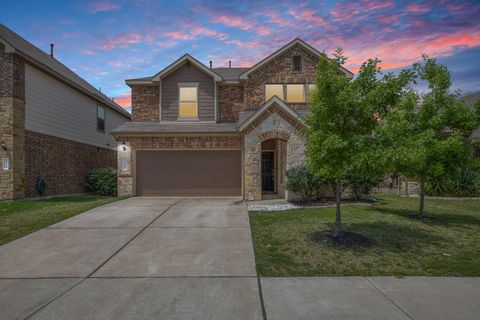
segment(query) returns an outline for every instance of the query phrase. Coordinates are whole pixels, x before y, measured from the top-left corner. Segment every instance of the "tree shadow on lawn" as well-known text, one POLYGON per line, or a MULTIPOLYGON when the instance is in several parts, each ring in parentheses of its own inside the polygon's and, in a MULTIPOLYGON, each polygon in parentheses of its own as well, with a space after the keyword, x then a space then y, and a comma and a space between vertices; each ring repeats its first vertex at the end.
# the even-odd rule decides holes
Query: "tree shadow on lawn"
MULTIPOLYGON (((409 226, 386 222, 379 221, 377 222, 360 222, 345 224, 344 231, 361 235, 372 242, 367 246, 344 246, 337 244, 326 242, 337 248, 347 250, 356 248, 363 250, 372 250, 388 252, 403 252, 416 251, 434 245, 441 245, 447 238, 435 234, 430 231, 419 228, 414 225, 409 226)), ((329 227, 334 228, 333 224, 329 227)))
MULTIPOLYGON (((419 223, 423 222, 427 224, 440 224, 444 226, 456 226, 471 225, 480 226, 480 218, 471 215, 461 214, 442 213, 432 214, 426 211, 425 215, 427 219, 422 221, 417 219, 419 223)), ((408 219, 412 221, 416 219, 415 218, 417 213, 413 210, 409 209, 403 209, 391 208, 379 206, 376 206, 371 209, 380 213, 385 214, 390 214, 399 216, 408 219)))

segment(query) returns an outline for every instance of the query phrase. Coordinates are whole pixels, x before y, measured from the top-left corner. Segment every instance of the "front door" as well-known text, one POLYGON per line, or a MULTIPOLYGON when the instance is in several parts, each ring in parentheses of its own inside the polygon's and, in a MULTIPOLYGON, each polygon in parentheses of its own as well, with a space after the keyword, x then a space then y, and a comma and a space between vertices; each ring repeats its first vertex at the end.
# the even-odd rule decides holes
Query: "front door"
POLYGON ((264 151, 266 152, 262 152, 261 164, 262 186, 262 192, 273 192, 275 191, 274 182, 274 152, 272 151, 264 151))

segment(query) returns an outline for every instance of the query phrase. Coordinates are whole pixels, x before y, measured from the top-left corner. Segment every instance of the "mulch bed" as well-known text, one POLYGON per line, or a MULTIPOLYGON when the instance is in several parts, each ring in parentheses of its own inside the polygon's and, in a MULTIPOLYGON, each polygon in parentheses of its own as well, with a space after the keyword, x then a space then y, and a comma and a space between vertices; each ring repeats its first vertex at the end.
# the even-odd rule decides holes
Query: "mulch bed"
POLYGON ((333 231, 328 230, 326 231, 320 231, 314 232, 310 234, 310 238, 314 243, 318 244, 322 244, 327 243, 347 248, 356 247, 370 247, 374 245, 375 241, 362 235, 357 233, 344 231, 337 237, 333 237, 333 231))

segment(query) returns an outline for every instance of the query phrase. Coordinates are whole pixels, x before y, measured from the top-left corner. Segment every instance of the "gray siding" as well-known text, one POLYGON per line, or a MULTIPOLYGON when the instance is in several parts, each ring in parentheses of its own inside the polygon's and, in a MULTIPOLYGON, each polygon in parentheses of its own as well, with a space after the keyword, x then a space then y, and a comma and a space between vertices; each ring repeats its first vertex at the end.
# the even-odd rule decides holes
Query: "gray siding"
POLYGON ((117 144, 114 138, 108 133, 130 119, 105 106, 106 114, 106 127, 105 133, 97 132, 97 121, 96 112, 98 103, 94 100, 39 70, 27 64, 25 67, 25 106, 26 110, 25 121, 25 126, 26 130, 71 140, 92 145, 108 148, 115 148, 117 144))
POLYGON ((188 67, 184 64, 172 73, 162 79, 162 86, 161 97, 162 101, 161 108, 161 119, 164 121, 174 121, 178 120, 178 96, 179 94, 178 83, 193 82, 198 83, 199 106, 198 107, 199 120, 204 121, 215 121, 215 115, 214 82, 213 77, 198 69, 192 64, 188 67))

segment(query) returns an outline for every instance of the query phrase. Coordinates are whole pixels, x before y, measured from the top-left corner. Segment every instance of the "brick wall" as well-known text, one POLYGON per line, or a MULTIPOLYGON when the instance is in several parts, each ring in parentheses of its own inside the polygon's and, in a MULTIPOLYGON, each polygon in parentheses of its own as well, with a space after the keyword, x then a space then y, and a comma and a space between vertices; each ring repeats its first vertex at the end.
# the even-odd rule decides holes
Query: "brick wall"
POLYGON ((137 85, 131 85, 132 91, 132 121, 159 121, 159 86, 137 85))
POLYGON ((239 85, 219 85, 219 122, 238 122, 239 118, 239 112, 244 109, 244 89, 243 84, 239 85))
POLYGON ((44 177, 47 187, 47 195, 54 195, 82 193, 86 191, 85 184, 86 175, 94 168, 103 167, 117 167, 117 151, 98 147, 29 131, 26 131, 25 140, 25 197, 36 197, 35 183, 38 176, 44 177))
MULTIPOLYGON (((300 45, 296 45, 249 75, 245 85, 244 93, 245 101, 245 108, 250 109, 258 109, 265 101, 264 85, 267 83, 272 84, 276 83, 281 84, 285 83, 306 84, 314 83, 315 75, 315 67, 318 62, 318 58, 300 45), (292 56, 297 55, 302 56, 302 72, 292 72, 292 56)), ((305 104, 288 104, 294 109, 307 109, 309 105, 305 104)))

